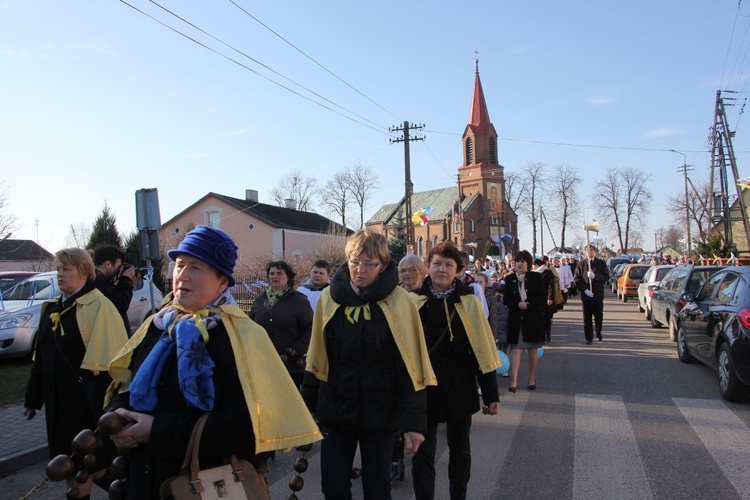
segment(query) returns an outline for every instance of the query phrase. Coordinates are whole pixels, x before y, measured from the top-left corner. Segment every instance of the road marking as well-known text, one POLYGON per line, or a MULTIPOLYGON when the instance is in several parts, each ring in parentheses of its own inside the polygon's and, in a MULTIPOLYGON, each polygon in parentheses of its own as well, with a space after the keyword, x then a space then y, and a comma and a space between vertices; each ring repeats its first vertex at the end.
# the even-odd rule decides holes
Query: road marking
POLYGON ((652 499, 653 497, 635 436, 622 398, 618 396, 585 394, 578 394, 575 398, 575 435, 573 499, 599 499, 605 496, 609 499, 652 499))
POLYGON ((746 446, 738 446, 738 443, 750 443, 750 428, 730 409, 720 400, 711 400, 680 398, 673 398, 673 400, 726 477, 736 490, 740 498, 750 499, 750 449, 746 446))

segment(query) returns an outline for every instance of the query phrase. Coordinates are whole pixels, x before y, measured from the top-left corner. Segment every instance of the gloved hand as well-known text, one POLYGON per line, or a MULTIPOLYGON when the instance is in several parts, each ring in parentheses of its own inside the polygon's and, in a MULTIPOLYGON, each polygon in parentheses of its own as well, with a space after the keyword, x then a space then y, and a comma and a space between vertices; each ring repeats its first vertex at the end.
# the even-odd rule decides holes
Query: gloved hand
POLYGON ((589 278, 593 279, 595 278, 595 274, 594 272, 590 270, 587 274, 589 278))
POLYGON ((593 298, 594 294, 593 293, 590 289, 586 289, 584 293, 587 297, 593 298))

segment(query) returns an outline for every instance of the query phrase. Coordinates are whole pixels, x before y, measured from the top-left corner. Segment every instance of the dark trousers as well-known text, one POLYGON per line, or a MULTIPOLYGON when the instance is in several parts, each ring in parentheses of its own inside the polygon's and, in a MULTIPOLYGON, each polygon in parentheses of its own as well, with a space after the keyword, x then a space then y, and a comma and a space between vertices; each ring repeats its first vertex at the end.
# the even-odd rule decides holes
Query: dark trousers
POLYGON ((351 487, 351 473, 358 443, 360 448, 363 489, 365 500, 391 500, 390 466, 394 443, 395 433, 375 434, 362 434, 341 432, 324 426, 322 430, 324 438, 321 445, 320 461, 321 467, 321 481, 322 491, 326 500, 352 500, 351 487))
MULTIPOLYGON (((471 414, 460 420, 446 422, 447 440, 449 451, 449 465, 448 469, 449 483, 449 491, 451 500, 466 500, 467 486, 470 478, 471 464, 470 436, 471 420, 471 414)), ((416 500, 431 500, 435 498, 435 480, 436 476, 435 463, 437 432, 438 422, 429 422, 424 441, 414 455, 412 461, 412 476, 416 500)))
POLYGON ((549 312, 551 313, 544 313, 544 324, 546 337, 546 341, 549 342, 551 341, 551 333, 552 325, 553 313, 549 312))
POLYGON ((587 342, 592 342, 594 330, 592 326, 592 318, 595 325, 597 337, 601 335, 603 320, 603 300, 595 298, 591 300, 582 300, 582 304, 584 328, 585 337, 587 342))

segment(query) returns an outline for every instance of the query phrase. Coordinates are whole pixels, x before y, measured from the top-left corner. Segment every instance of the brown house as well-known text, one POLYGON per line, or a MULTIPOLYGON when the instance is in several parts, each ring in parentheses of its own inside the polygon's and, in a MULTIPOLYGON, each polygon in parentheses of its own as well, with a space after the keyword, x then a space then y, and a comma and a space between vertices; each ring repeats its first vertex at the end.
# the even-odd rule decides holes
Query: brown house
MULTIPOLYGON (((458 186, 416 193, 412 195, 411 205, 414 213, 427 206, 433 210, 425 216, 426 221, 414 225, 413 253, 422 256, 432 247, 445 240, 451 240, 471 255, 481 256, 487 244, 499 246, 501 254, 516 252, 518 248, 517 235, 517 217, 505 199, 504 167, 498 162, 497 132, 490 120, 479 75, 477 64, 469 121, 462 138, 463 163, 458 169, 458 186)), ((385 205, 366 222, 367 227, 382 233, 389 237, 396 232, 394 226, 399 214, 404 217, 406 199, 402 199, 396 203, 385 205)))

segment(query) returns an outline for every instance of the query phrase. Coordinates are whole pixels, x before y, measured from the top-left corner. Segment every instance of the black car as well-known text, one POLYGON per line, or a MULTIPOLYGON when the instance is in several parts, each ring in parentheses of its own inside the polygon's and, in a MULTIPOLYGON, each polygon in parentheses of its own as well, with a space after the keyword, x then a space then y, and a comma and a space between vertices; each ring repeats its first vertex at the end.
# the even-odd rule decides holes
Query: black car
POLYGON ((687 363, 699 361, 717 370, 720 394, 728 401, 743 401, 750 395, 750 267, 729 267, 716 272, 698 292, 685 292, 681 298, 687 302, 680 312, 678 320, 677 351, 680 361, 687 363))

